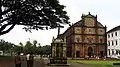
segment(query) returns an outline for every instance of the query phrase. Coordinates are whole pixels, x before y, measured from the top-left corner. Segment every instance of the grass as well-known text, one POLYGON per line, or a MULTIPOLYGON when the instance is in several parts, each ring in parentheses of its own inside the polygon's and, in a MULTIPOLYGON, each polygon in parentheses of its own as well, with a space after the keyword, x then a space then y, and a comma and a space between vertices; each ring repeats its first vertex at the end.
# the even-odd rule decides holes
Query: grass
POLYGON ((108 60, 110 61, 104 60, 71 60, 69 61, 74 62, 82 64, 86 64, 90 66, 91 67, 120 67, 120 65, 113 65, 113 63, 120 63, 120 61, 118 61, 112 60, 114 61, 108 60))
POLYGON ((6 60, 14 58, 11 56, 0 56, 0 60, 6 60))

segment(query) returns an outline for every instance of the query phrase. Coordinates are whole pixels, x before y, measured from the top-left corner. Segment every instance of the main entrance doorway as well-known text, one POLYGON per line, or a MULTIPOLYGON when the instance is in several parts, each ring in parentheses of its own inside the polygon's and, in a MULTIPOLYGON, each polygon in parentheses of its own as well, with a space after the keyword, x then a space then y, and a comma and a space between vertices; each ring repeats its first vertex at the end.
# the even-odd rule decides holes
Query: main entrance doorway
POLYGON ((93 48, 92 47, 88 47, 88 55, 89 57, 93 56, 93 48))
POLYGON ((80 51, 76 51, 76 57, 80 57, 80 51))

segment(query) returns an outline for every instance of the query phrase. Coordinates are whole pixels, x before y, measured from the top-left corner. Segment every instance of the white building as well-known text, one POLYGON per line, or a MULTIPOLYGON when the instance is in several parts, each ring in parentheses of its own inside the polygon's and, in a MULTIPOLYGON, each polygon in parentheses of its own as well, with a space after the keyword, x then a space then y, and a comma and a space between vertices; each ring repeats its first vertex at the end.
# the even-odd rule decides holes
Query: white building
POLYGON ((120 56, 120 26, 118 26, 112 29, 107 32, 107 56, 110 57, 116 57, 120 56))

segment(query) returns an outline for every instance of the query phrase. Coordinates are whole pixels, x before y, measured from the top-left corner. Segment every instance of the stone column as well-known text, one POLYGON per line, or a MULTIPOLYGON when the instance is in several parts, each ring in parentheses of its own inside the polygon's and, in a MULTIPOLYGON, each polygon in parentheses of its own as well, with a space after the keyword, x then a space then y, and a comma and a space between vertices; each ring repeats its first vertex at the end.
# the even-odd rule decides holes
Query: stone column
POLYGON ((74 51, 74 56, 76 59, 76 51, 74 51))

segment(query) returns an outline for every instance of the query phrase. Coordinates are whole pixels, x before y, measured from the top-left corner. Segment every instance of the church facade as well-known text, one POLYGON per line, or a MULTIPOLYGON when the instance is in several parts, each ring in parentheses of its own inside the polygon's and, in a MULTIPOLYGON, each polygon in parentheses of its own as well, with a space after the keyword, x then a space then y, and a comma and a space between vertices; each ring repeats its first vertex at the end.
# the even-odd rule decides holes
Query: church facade
POLYGON ((82 18, 81 20, 75 23, 68 28, 64 33, 60 35, 62 37, 66 37, 67 51, 67 57, 72 57, 85 58, 87 56, 92 57, 97 56, 102 57, 107 55, 107 42, 106 35, 107 37, 106 32, 106 26, 104 26, 99 22, 97 20, 97 14, 96 16, 92 15, 90 13, 87 15, 82 14, 81 18, 82 18))

